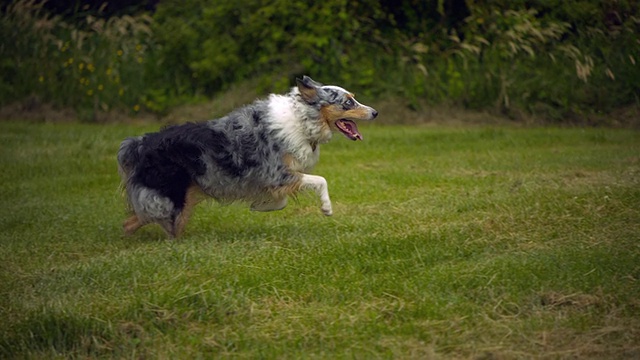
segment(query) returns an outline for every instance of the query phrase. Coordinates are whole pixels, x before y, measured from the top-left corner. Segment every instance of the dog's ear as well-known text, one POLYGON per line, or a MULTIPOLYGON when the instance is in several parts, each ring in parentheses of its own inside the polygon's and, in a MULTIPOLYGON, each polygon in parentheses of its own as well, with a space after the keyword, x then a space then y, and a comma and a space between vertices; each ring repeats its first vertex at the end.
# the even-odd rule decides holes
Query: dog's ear
POLYGON ((319 100, 319 92, 322 85, 309 77, 305 75, 302 79, 296 78, 297 86, 303 99, 310 104, 316 104, 319 100))

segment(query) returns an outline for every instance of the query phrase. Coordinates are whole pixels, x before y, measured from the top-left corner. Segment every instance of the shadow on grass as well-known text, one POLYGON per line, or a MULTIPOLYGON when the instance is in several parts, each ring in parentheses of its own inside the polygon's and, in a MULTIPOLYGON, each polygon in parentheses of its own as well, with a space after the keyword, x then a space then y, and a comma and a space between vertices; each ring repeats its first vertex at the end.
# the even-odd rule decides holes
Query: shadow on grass
POLYGON ((110 354, 112 350, 110 345, 114 339, 114 334, 109 325, 96 319, 61 313, 50 313, 46 312, 41 314, 32 314, 24 321, 13 327, 10 332, 5 332, 5 336, 0 339, 0 358, 14 358, 28 354, 37 355, 67 353, 72 353, 82 356, 97 356, 110 354))

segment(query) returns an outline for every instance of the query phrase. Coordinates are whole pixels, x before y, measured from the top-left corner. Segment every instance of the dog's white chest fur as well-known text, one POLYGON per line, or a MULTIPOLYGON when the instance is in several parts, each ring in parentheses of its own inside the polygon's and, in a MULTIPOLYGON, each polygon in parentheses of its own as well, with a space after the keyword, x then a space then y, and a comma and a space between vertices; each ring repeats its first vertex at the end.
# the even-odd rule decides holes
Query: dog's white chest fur
POLYGON ((295 159, 292 170, 306 172, 315 166, 319 159, 319 143, 327 142, 331 137, 330 129, 326 134, 323 130, 312 118, 318 114, 308 114, 308 107, 302 108, 295 98, 289 96, 275 95, 271 95, 269 99, 269 114, 270 128, 276 131, 276 137, 280 139, 290 155, 295 159))

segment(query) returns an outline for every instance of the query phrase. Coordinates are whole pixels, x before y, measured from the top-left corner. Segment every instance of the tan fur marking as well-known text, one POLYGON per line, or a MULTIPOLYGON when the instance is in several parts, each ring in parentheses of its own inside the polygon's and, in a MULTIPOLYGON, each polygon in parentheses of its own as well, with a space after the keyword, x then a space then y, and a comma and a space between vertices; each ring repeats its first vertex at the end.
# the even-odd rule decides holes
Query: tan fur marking
POLYGON ((175 221, 174 228, 174 236, 177 237, 181 235, 188 220, 192 213, 194 206, 200 202, 205 198, 204 194, 198 186, 193 185, 188 188, 186 195, 185 202, 183 209, 175 221))
POLYGON ((294 157, 291 154, 287 153, 285 155, 284 153, 283 160, 284 164, 290 169, 295 167, 296 165, 296 161, 294 157))
POLYGON ((370 118, 370 114, 368 110, 363 107, 359 107, 355 109, 345 110, 339 105, 329 105, 324 107, 320 109, 322 119, 331 125, 337 120, 343 119, 366 120, 370 118))
POLYGON ((283 161, 286 166, 289 170, 289 171, 294 172, 295 170, 293 169, 300 169, 302 165, 294 156, 288 153, 286 153, 283 157, 283 161))
POLYGON ((135 215, 131 215, 128 219, 127 218, 123 224, 123 226, 124 234, 127 236, 132 235, 136 231, 142 226, 143 226, 142 222, 139 220, 138 216, 134 214, 135 215))
MULTIPOLYGON (((296 180, 291 184, 279 187, 274 188, 269 191, 272 196, 277 199, 292 195, 299 191, 301 186, 301 182, 302 174, 295 172, 296 180)), ((283 161, 289 170, 299 167, 298 163, 292 155, 287 153, 283 157, 283 161)))
POLYGON ((359 107, 355 109, 351 109, 344 112, 342 118, 361 120, 366 120, 371 118, 369 110, 363 107, 359 107))
MULTIPOLYGON (((277 199, 281 199, 285 197, 293 195, 299 191, 302 185, 301 180, 301 176, 296 176, 299 178, 294 182, 287 185, 274 188, 270 190, 272 196, 277 199)), ((295 174, 298 175, 300 174, 295 174)))
POLYGON ((336 120, 343 118, 345 118, 341 115, 345 112, 340 106, 336 105, 329 105, 321 108, 320 113, 321 111, 321 116, 325 121, 326 122, 331 124, 336 120))
POLYGON ((327 131, 331 131, 331 122, 327 121, 328 120, 323 117, 325 116, 321 116, 320 119, 320 124, 322 133, 326 132, 327 131))
POLYGON ((304 86, 299 86, 299 90, 302 97, 305 101, 310 102, 314 102, 317 97, 317 89, 313 88, 309 88, 304 86))

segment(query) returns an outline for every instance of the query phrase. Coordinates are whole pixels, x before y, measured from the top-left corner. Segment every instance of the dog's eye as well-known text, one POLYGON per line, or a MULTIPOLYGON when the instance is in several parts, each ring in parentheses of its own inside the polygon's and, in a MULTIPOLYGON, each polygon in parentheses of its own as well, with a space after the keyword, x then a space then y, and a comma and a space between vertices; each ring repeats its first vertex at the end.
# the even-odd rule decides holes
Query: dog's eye
POLYGON ((355 103, 353 99, 349 99, 344 103, 345 107, 350 108, 354 107, 355 103))

